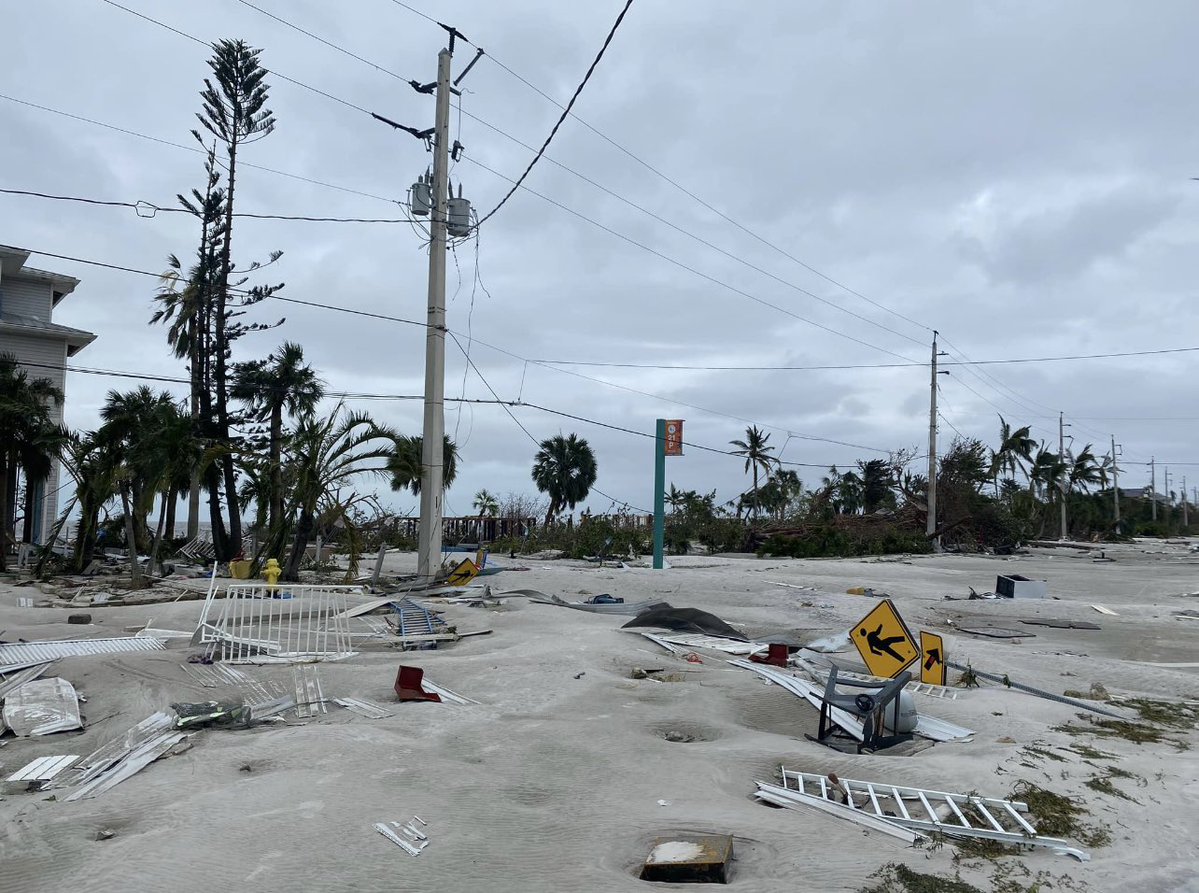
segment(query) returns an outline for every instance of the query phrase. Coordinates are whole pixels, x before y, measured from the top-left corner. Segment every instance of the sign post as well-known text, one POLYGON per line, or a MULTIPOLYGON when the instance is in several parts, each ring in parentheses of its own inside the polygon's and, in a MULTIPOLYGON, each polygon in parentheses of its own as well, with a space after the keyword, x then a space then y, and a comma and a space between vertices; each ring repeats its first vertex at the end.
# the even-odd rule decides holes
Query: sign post
POLYGON ((655 482, 653 540, 653 569, 662 569, 664 565, 663 555, 664 545, 665 462, 667 456, 682 456, 682 440, 683 420, 671 420, 657 419, 656 424, 655 449, 655 482))

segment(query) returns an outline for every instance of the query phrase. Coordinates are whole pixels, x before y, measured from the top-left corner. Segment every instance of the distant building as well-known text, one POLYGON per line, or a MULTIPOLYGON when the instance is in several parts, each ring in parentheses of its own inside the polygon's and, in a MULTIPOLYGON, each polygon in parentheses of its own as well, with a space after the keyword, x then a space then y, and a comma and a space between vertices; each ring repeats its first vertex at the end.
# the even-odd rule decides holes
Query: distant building
MULTIPOLYGON (((80 284, 76 278, 25 266, 31 251, 0 245, 0 353, 13 354, 31 379, 44 378, 65 391, 66 361, 95 340, 95 334, 52 322, 53 309, 80 284)), ((28 505, 32 512, 32 540, 36 543, 46 542, 57 520, 60 470, 56 462, 49 479, 39 486, 28 505)), ((52 417, 58 423, 62 422, 63 407, 51 407, 52 417)))
MULTIPOLYGON (((1130 488, 1119 488, 1120 496, 1122 498, 1143 499, 1147 500, 1153 498, 1153 492, 1150 486, 1130 488)), ((1162 505, 1169 505, 1170 501, 1166 495, 1158 493, 1156 497, 1157 502, 1162 505)))

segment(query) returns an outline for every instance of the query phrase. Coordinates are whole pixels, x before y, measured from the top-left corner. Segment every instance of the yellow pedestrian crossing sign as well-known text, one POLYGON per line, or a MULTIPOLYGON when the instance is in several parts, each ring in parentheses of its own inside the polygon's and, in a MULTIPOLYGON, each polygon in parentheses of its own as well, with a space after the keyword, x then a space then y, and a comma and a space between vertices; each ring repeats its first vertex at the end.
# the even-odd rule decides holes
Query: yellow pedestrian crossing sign
POLYGON ((920 630, 921 657, 920 682, 941 686, 946 685, 947 672, 946 657, 942 636, 920 630))
POLYGON ((452 586, 463 587, 479 574, 479 567, 469 558, 465 558, 452 570, 446 582, 452 586))
POLYGON ((884 599, 851 629, 851 638, 871 675, 884 678, 893 678, 921 656, 915 639, 890 599, 884 599))

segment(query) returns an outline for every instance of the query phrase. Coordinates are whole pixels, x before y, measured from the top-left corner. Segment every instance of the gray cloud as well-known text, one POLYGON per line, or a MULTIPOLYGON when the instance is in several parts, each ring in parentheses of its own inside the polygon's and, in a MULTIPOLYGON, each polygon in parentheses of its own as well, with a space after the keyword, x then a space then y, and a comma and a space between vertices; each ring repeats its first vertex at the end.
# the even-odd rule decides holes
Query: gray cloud
MULTIPOLYGON (((1156 3, 1153 16, 1114 4, 760 4, 744 16, 710 0, 679 5, 636 3, 576 111, 669 176, 796 256, 918 323, 906 322, 827 282, 713 214, 574 121, 565 124, 548 155, 747 261, 879 324, 869 325, 730 260, 543 161, 529 187, 712 277, 874 346, 863 346, 764 307, 667 262, 531 195, 517 194, 481 233, 477 287, 473 246, 461 246, 449 266, 450 326, 522 357, 706 364, 858 364, 927 359, 932 326, 944 333, 951 360, 1101 352, 1185 345, 1199 322, 1191 292, 1197 204, 1189 189, 1199 141, 1186 115, 1196 11, 1188 2, 1156 3)), ((745 428, 733 415, 776 426, 772 438, 793 461, 846 465, 867 454, 838 444, 788 439, 787 431, 890 449, 926 441, 928 368, 810 372, 693 372, 576 368, 582 374, 662 396, 657 400, 539 367, 477 344, 471 355, 497 393, 650 433, 655 416, 685 416, 693 440, 720 448, 745 428)), ((206 50, 106 5, 46 0, 10 17, 10 48, 0 63, 5 92, 189 145, 206 50), (56 36, 55 65, 30 49, 51 29, 56 36)), ((1060 408, 1076 418, 1074 436, 1097 441, 1113 428, 1129 457, 1189 460, 1199 424, 1114 420, 1189 413, 1192 359, 1172 357, 984 368, 955 367, 941 382, 943 414, 961 432, 993 438, 999 412, 1049 440, 1060 408)), ((245 261, 282 248, 283 296, 423 320, 427 258, 409 226, 344 226, 239 220, 237 253, 245 261)), ((4 186, 163 203, 200 182, 201 156, 2 102, 4 186)), ((279 131, 250 150, 246 160, 398 200, 430 159, 418 142, 340 105, 276 79, 271 90, 279 131)), ((563 102, 586 69, 619 4, 463 3, 421 4, 563 102)), ((200 7, 131 5, 205 38, 241 36, 264 48, 266 65, 407 124, 431 124, 431 99, 229 0, 200 7)), ((335 390, 411 395, 423 386, 423 330, 280 303, 254 311, 263 320, 287 315, 285 328, 243 340, 238 358, 263 355, 284 337, 300 341, 335 390)), ((169 253, 190 256, 197 233, 183 214, 139 220, 130 212, 0 197, 0 241, 157 271, 169 253)), ((40 257, 32 262, 82 278, 59 318, 100 334, 79 364, 178 376, 161 331, 146 328, 154 280, 40 257)), ((383 0, 348 8, 262 0, 264 7, 407 77, 430 79, 443 31, 383 0)), ((475 489, 528 490, 533 444, 497 406, 462 409, 463 469, 448 504, 465 512, 475 489)), ((599 453, 601 490, 644 507, 652 500, 649 440, 524 408, 515 412, 536 438, 578 429, 599 453)), ((485 58, 465 82, 464 110, 537 147, 559 111, 485 58)), ((245 168, 239 192, 242 209, 337 216, 394 216, 400 207, 245 168)), ((672 481, 731 497, 746 486, 740 461, 694 450, 669 468, 672 481)), ((515 178, 530 153, 468 117, 453 126, 473 159, 515 178)), ((67 422, 93 427, 105 391, 128 381, 71 375, 67 422)), ((492 208, 510 184, 465 160, 453 172, 481 212, 492 208)), ((356 405, 409 432, 420 429, 419 403, 374 400, 356 405)), ((446 393, 463 394, 463 359, 449 347, 446 393)), ((491 397, 473 372, 467 373, 465 396, 491 397)))

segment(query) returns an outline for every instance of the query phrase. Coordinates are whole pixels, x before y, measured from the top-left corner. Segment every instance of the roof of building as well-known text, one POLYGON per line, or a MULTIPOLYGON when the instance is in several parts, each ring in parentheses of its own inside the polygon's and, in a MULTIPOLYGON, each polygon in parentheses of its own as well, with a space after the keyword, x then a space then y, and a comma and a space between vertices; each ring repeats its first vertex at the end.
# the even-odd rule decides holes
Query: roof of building
POLYGON ((14 314, 6 314, 0 317, 0 330, 14 331, 14 334, 59 338, 66 340, 68 347, 68 356, 72 356, 95 340, 97 336, 93 333, 55 323, 45 321, 32 317, 14 314))
POLYGON ((64 297, 72 292, 79 283, 79 279, 68 275, 26 266, 25 262, 33 252, 12 246, 0 245, 0 276, 42 280, 57 286, 54 291, 53 300, 54 306, 64 297))

